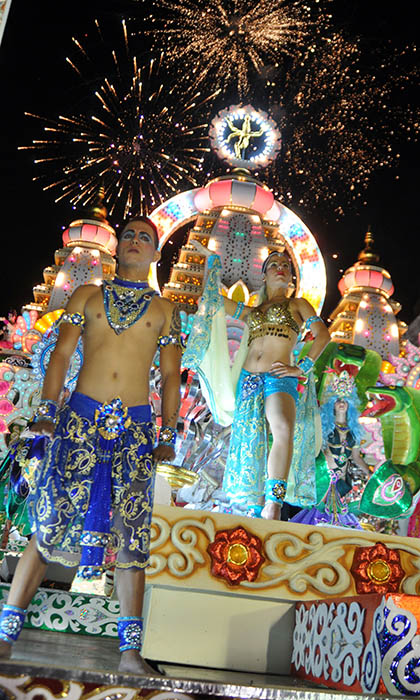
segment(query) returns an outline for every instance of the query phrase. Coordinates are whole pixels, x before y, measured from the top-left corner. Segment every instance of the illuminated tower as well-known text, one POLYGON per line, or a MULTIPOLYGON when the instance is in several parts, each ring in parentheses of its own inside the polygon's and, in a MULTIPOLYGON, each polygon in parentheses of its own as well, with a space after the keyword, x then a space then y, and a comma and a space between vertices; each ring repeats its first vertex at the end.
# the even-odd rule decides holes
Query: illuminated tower
POLYGON ((278 225, 270 219, 270 210, 274 208, 277 215, 274 198, 270 190, 245 171, 241 170, 211 181, 196 193, 194 200, 200 214, 190 232, 187 244, 181 248, 178 263, 173 266, 169 281, 164 287, 163 295, 181 304, 185 310, 195 309, 197 299, 202 291, 204 260, 191 244, 191 239, 196 239, 219 255, 222 261, 223 274, 222 279, 226 294, 238 301, 249 303, 253 293, 261 284, 261 268, 263 259, 267 256, 268 248, 282 250, 286 247, 285 239, 280 234, 278 225))
POLYGON ((332 323, 329 330, 333 341, 359 345, 374 350, 379 353, 384 360, 388 358, 388 354, 398 355, 400 339, 406 329, 406 324, 401 321, 397 321, 395 317, 402 307, 399 303, 391 299, 394 289, 390 275, 387 270, 377 265, 380 256, 371 249, 374 241, 372 234, 369 230, 365 237, 365 247, 359 254, 357 262, 345 272, 338 285, 342 298, 337 307, 331 314, 332 323))
MULTIPOLYGON (((322 306, 325 294, 325 269, 321 254, 314 238, 308 229, 294 213, 275 200, 271 190, 243 169, 237 169, 228 175, 214 179, 194 192, 194 206, 198 215, 187 242, 181 249, 178 262, 173 266, 169 281, 163 288, 163 296, 177 303, 186 311, 196 311, 196 301, 202 292, 204 260, 191 243, 191 239, 197 239, 221 257, 223 291, 228 297, 252 305, 257 299, 257 291, 262 285, 261 267, 269 251, 287 249, 292 259, 296 278, 296 286, 300 296, 304 296, 319 310, 322 306)), ((155 222, 165 224, 161 212, 156 215, 155 222)))
POLYGON ((43 272, 44 283, 34 286, 34 302, 24 306, 23 310, 36 310, 42 315, 49 311, 64 308, 74 289, 83 284, 100 284, 103 279, 109 279, 113 277, 115 272, 115 257, 117 242, 115 232, 107 220, 107 211, 103 204, 103 192, 102 187, 96 203, 88 212, 86 218, 78 219, 72 222, 62 235, 63 247, 55 251, 54 264, 45 268, 43 272))

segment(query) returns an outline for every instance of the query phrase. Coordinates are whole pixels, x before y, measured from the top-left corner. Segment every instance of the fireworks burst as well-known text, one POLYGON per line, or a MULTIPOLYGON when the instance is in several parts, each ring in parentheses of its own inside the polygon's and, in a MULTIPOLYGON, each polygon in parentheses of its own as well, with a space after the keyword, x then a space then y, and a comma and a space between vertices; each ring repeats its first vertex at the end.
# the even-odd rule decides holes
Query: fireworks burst
MULTIPOLYGON (((33 179, 42 181, 44 190, 52 190, 57 193, 56 202, 67 197, 74 206, 89 204, 97 194, 98 184, 102 181, 105 191, 105 200, 111 212, 124 216, 130 213, 148 212, 180 189, 197 185, 195 178, 202 168, 203 155, 209 150, 207 137, 208 125, 206 119, 216 92, 204 97, 198 92, 181 91, 162 82, 162 61, 153 59, 144 67, 139 67, 136 55, 131 51, 127 26, 123 20, 122 25, 124 47, 120 53, 104 48, 109 67, 104 70, 104 58, 91 60, 87 50, 74 38, 80 58, 87 66, 100 65, 105 74, 94 93, 94 103, 89 113, 58 117, 57 121, 29 114, 43 123, 45 137, 19 149, 40 153, 34 162, 44 166, 44 173, 33 179)), ((84 70, 75 59, 67 58, 68 62, 85 84, 84 70)), ((103 40, 102 33, 97 23, 98 36, 103 40)))
POLYGON ((170 64, 188 66, 192 72, 196 83, 211 81, 212 85, 222 88, 235 84, 241 97, 250 92, 252 76, 261 73, 268 62, 276 63, 281 56, 292 56, 309 37, 315 23, 314 14, 319 20, 319 13, 302 1, 277 0, 194 0, 161 0, 153 3, 158 9, 158 15, 151 15, 148 20, 156 26, 152 29, 140 33, 153 35, 157 45, 165 43, 165 58, 170 64), (165 15, 163 20, 159 20, 159 14, 165 15))
MULTIPOLYGON (((349 37, 337 29, 334 17, 329 12, 330 0, 320 0, 314 3, 270 0, 160 0, 156 6, 165 10, 149 18, 155 26, 147 32, 153 35, 156 47, 164 39, 166 44, 165 59, 207 86, 214 85, 235 90, 255 107, 265 109, 278 125, 282 136, 282 149, 276 161, 260 173, 286 204, 312 210, 324 205, 338 217, 347 209, 364 201, 366 191, 376 170, 398 166, 401 144, 417 140, 419 132, 418 112, 408 103, 418 79, 415 46, 407 46, 397 50, 390 42, 364 42, 358 37, 349 37)), ((209 162, 207 170, 218 170, 218 163, 209 162)))
POLYGON ((384 50, 363 47, 360 40, 348 40, 338 33, 332 33, 314 54, 310 47, 292 61, 283 75, 273 77, 267 81, 271 114, 278 124, 282 133, 283 150, 276 162, 265 173, 284 202, 298 204, 311 211, 325 202, 339 217, 353 203, 365 203, 366 192, 374 173, 385 168, 398 167, 401 147, 405 143, 418 141, 419 131, 418 111, 409 102, 409 96, 418 79, 415 47, 406 47, 399 51, 388 44, 384 50))

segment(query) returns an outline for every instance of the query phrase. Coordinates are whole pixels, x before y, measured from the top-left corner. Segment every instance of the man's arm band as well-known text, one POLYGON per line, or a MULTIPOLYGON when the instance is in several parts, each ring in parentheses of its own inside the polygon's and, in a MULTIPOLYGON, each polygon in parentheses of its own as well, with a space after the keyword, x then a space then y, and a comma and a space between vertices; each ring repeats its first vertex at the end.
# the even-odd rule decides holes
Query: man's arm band
POLYGON ((85 316, 79 312, 71 313, 64 312, 61 316, 57 324, 60 325, 63 323, 68 323, 75 326, 79 326, 83 332, 85 324, 85 316))

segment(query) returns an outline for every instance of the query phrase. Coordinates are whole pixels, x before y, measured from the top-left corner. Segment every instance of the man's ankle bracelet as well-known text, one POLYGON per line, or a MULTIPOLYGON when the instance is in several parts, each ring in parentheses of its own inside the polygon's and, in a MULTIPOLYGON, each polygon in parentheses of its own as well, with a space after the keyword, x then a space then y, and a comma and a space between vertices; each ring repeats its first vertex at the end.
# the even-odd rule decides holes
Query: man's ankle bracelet
POLYGON ((5 604, 1 612, 0 619, 0 639, 9 643, 12 644, 17 640, 24 624, 27 610, 21 608, 16 606, 5 604))
POLYGON ((120 652, 126 651, 132 649, 141 651, 142 647, 143 629, 143 618, 135 616, 118 617, 118 634, 120 642, 119 648, 120 652))

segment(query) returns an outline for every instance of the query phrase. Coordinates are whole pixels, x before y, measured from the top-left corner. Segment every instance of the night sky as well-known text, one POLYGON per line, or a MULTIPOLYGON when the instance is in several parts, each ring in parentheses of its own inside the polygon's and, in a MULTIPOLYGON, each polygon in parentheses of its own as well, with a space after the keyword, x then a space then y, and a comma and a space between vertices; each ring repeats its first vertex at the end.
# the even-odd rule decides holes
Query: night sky
MULTIPOLYGON (((38 183, 32 181, 33 176, 39 173, 28 153, 16 151, 18 146, 27 144, 41 132, 23 113, 27 111, 51 117, 77 110, 83 90, 64 60, 70 49, 72 34, 81 37, 95 16, 106 21, 140 9, 136 3, 88 0, 27 2, 13 0, 0 50, 0 66, 2 86, 1 133, 1 241, 0 316, 33 300, 32 287, 43 281, 42 269, 53 262, 54 249, 61 247, 61 229, 75 218, 70 203, 55 204, 52 195, 43 191, 38 183)), ((323 313, 325 319, 340 299, 337 284, 341 268, 345 269, 357 260, 367 226, 371 226, 381 263, 391 274, 395 288, 394 298, 404 306, 399 317, 407 322, 413 320, 415 303, 420 299, 418 202, 419 196, 418 164, 420 152, 419 146, 401 147, 401 162, 398 171, 386 170, 374 176, 366 196, 367 206, 346 215, 337 222, 331 212, 321 207, 310 213, 296 211, 316 236, 327 266, 328 291, 323 313), (338 260, 331 257, 339 252, 338 260)), ((374 0, 336 0, 337 21, 366 37, 392 37, 397 45, 414 39, 416 23, 412 17, 413 7, 411 0, 402 0, 398 3, 385 3, 374 0)))

